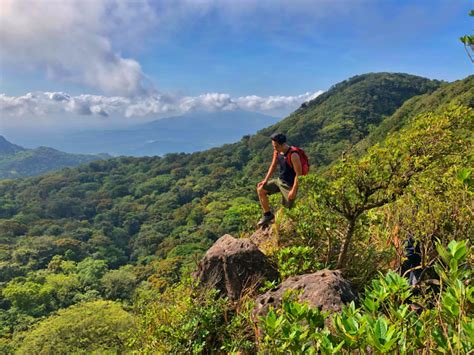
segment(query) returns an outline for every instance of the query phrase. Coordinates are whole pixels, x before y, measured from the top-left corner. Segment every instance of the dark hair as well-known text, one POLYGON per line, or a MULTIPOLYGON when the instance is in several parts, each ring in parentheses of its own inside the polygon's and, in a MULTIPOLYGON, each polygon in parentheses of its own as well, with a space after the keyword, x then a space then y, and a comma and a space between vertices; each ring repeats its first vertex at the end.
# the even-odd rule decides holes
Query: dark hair
POLYGON ((271 139, 277 143, 281 145, 285 143, 286 143, 286 136, 282 133, 275 133, 271 135, 271 139))

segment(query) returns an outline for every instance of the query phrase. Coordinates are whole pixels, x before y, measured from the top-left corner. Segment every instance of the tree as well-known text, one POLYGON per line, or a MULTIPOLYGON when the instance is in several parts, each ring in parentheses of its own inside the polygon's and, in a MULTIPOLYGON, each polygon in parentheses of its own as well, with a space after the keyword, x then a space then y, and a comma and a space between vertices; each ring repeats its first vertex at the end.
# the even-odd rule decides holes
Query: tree
POLYGON ((120 299, 123 300, 130 299, 137 283, 136 276, 133 274, 131 265, 129 265, 116 270, 112 270, 108 272, 102 277, 101 282, 103 290, 105 297, 112 300, 116 300, 120 299))
POLYGON ((358 221, 364 213, 392 202, 405 193, 405 190, 415 176, 428 169, 435 164, 439 164, 451 155, 463 155, 469 152, 468 138, 471 134, 474 111, 470 108, 463 106, 451 106, 442 114, 427 113, 416 118, 408 128, 388 138, 384 146, 377 145, 370 149, 367 155, 359 160, 352 158, 340 163, 330 170, 326 180, 315 177, 309 182, 315 192, 315 198, 322 202, 325 207, 342 218, 344 222, 344 227, 340 233, 340 245, 337 261, 337 268, 344 266, 347 253, 356 230, 358 221))
POLYGON ((101 301, 85 302, 59 311, 57 315, 51 316, 43 321, 34 329, 26 334, 25 338, 18 342, 18 353, 31 354, 62 354, 92 352, 107 352, 120 353, 125 350, 128 337, 129 329, 133 327, 133 317, 123 309, 117 302, 101 301))
POLYGON ((11 303, 13 307, 17 308, 23 313, 33 316, 41 316, 46 314, 54 307, 52 306, 53 300, 53 288, 48 285, 43 285, 33 281, 29 281, 23 282, 19 280, 11 280, 2 291, 3 297, 11 303))
MULTIPOLYGON (((469 51, 474 52, 474 35, 465 35, 461 37, 460 36, 460 40, 464 45, 465 50, 470 60, 474 63, 474 58, 469 51)), ((474 10, 471 10, 469 14, 470 16, 474 16, 474 10)))
POLYGON ((79 279, 83 287, 90 289, 98 289, 100 285, 100 280, 107 271, 107 265, 106 261, 102 260, 96 260, 89 257, 84 259, 84 260, 77 264, 77 271, 79 279))

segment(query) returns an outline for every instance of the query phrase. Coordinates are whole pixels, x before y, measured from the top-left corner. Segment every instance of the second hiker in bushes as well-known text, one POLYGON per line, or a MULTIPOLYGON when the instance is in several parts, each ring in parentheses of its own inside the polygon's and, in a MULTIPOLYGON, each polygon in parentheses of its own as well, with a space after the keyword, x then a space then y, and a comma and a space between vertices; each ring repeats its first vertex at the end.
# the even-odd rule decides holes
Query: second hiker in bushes
POLYGON ((293 207, 297 195, 298 185, 298 177, 307 174, 309 170, 308 159, 304 151, 296 147, 288 145, 284 134, 280 133, 274 133, 271 137, 273 148, 273 160, 265 177, 257 186, 257 191, 264 214, 260 221, 258 222, 258 226, 268 225, 274 218, 269 205, 268 195, 278 193, 282 193, 282 204, 289 208, 293 207), (278 164, 280 168, 280 173, 279 178, 270 180, 278 164))

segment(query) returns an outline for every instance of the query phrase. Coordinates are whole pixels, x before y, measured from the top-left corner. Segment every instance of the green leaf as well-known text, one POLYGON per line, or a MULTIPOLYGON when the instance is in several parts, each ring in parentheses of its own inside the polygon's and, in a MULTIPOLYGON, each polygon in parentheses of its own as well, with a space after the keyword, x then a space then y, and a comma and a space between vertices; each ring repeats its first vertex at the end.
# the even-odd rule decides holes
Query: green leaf
POLYGON ((464 241, 461 241, 457 246, 456 250, 454 252, 454 257, 458 262, 463 260, 464 258, 468 253, 468 249, 464 241))
POLYGON ((364 306, 367 310, 371 312, 375 312, 378 308, 378 304, 375 303, 372 299, 373 298, 366 297, 363 302, 364 306))
POLYGON ((384 344, 386 339, 387 325, 387 324, 385 320, 386 319, 380 318, 376 321, 375 326, 375 335, 381 344, 384 344))
POLYGON ((436 243, 436 249, 439 255, 445 264, 448 264, 451 258, 449 254, 445 248, 439 243, 436 243))
POLYGON ((460 181, 464 181, 470 177, 471 173, 471 169, 463 168, 458 172, 457 177, 460 181))
POLYGON ((468 339, 471 339, 471 342, 474 343, 474 319, 471 319, 470 322, 466 321, 467 322, 463 322, 462 327, 467 336, 468 339))
POLYGON ((467 298, 468 299, 470 303, 474 304, 474 287, 470 286, 471 287, 468 287, 466 292, 467 298))

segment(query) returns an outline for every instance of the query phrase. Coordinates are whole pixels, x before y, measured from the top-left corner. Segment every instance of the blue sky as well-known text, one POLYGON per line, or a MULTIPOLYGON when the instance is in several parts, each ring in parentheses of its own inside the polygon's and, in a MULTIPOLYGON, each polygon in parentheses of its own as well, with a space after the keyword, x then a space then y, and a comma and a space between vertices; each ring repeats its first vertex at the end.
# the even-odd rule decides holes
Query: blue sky
POLYGON ((0 4, 0 45, 3 53, 0 59, 0 128, 63 127, 85 127, 97 124, 112 126, 121 122, 141 121, 185 113, 194 110, 226 110, 239 108, 281 116, 288 114, 300 104, 335 84, 356 74, 385 71, 402 72, 451 81, 473 74, 474 67, 467 57, 458 38, 474 29, 474 18, 467 16, 473 2, 461 0, 438 1, 342 0, 240 0, 156 0, 115 1, 111 0, 2 0, 0 4))
MULTIPOLYGON (((214 90, 228 92, 234 95, 243 95, 254 93, 259 95, 292 94, 326 88, 353 75, 373 71, 401 71, 429 77, 450 80, 460 79, 472 73, 473 67, 467 59, 458 39, 460 34, 467 33, 474 27, 474 19, 467 17, 469 2, 403 1, 373 1, 359 7, 347 3, 349 7, 354 6, 356 12, 316 20, 312 23, 311 15, 301 19, 308 22, 308 29, 298 31, 298 17, 283 18, 275 31, 260 31, 254 27, 233 29, 211 16, 202 18, 203 27, 193 25, 164 45, 156 47, 140 61, 147 73, 158 79, 157 83, 171 90, 186 90, 193 94, 214 90), (369 9, 373 12, 367 15, 362 9, 369 9)), ((267 22, 264 16, 257 16, 255 20, 265 27, 267 22)))

